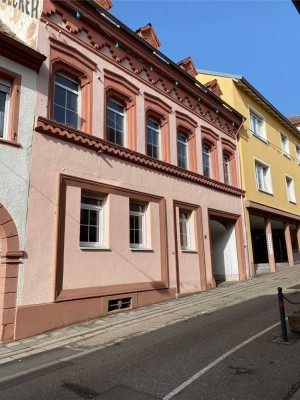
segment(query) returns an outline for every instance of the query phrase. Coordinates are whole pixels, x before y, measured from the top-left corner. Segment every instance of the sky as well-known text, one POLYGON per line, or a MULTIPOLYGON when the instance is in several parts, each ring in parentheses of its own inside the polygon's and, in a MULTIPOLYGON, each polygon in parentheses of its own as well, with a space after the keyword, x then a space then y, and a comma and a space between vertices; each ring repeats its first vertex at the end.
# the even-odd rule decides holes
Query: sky
POLYGON ((109 12, 134 31, 150 21, 161 43, 159 50, 176 63, 191 55, 196 68, 242 75, 284 115, 300 114, 300 17, 291 0, 238 0, 234 1, 216 0, 204 1, 199 0, 112 0, 113 6, 109 12))

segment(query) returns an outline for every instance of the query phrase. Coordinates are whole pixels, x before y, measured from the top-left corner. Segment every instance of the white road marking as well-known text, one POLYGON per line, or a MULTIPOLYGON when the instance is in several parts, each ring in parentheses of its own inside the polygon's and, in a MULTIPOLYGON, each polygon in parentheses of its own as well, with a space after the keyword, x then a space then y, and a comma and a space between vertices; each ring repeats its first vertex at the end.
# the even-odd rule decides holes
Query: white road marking
POLYGON ((163 400, 169 400, 171 399, 183 390, 208 371, 228 357, 238 350, 256 339, 274 328, 280 324, 280 322, 278 322, 246 340, 237 346, 225 353, 214 361, 198 372, 171 392, 164 397, 163 400))

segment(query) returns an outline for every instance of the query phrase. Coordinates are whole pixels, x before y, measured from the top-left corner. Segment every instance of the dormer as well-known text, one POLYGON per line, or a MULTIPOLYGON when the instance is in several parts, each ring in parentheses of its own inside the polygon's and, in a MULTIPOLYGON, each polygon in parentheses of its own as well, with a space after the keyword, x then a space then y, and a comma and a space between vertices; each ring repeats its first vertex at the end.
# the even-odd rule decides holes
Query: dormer
POLYGON ((177 63, 181 68, 191 75, 191 76, 196 77, 197 73, 197 71, 191 58, 192 57, 188 57, 182 60, 177 63))
POLYGON ((137 30, 136 31, 137 35, 144 39, 147 42, 152 46, 157 49, 160 45, 161 44, 157 37, 153 28, 152 27, 151 23, 149 23, 143 27, 141 27, 137 30))
POLYGON ((217 81, 217 79, 212 80, 204 84, 205 86, 206 87, 216 95, 219 97, 223 94, 217 81))
POLYGON ((111 1, 109 0, 94 0, 96 3, 106 10, 109 10, 112 6, 113 5, 111 1))

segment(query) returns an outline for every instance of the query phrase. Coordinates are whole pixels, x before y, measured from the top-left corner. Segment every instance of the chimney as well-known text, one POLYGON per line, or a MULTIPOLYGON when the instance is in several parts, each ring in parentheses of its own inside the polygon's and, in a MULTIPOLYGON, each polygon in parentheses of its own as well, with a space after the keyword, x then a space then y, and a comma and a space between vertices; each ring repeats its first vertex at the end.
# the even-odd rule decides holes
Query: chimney
POLYGON ((197 73, 197 71, 195 67, 191 58, 192 57, 188 57, 182 60, 177 63, 181 68, 191 75, 191 76, 196 77, 197 73))
POLYGON ((147 42, 155 48, 158 48, 160 45, 160 43, 157 37, 153 28, 152 27, 151 23, 149 23, 143 27, 141 27, 137 30, 136 31, 137 35, 144 39, 147 42))

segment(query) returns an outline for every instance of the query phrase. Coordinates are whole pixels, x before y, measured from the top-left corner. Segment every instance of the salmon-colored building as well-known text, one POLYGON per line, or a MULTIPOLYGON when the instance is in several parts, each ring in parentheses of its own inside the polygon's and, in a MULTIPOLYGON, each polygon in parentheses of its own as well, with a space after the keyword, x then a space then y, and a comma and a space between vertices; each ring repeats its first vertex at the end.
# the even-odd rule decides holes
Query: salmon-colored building
POLYGON ((159 41, 152 26, 148 24, 134 32, 117 20, 108 11, 112 2, 99 0, 94 2, 44 1, 38 32, 38 50, 47 57, 40 70, 37 85, 37 102, 32 154, 25 246, 18 282, 14 338, 18 339, 66 325, 173 298, 181 294, 213 288, 221 280, 245 280, 249 275, 245 254, 245 238, 237 147, 237 137, 243 117, 194 79, 197 72, 189 57, 176 64, 159 52, 159 41))

